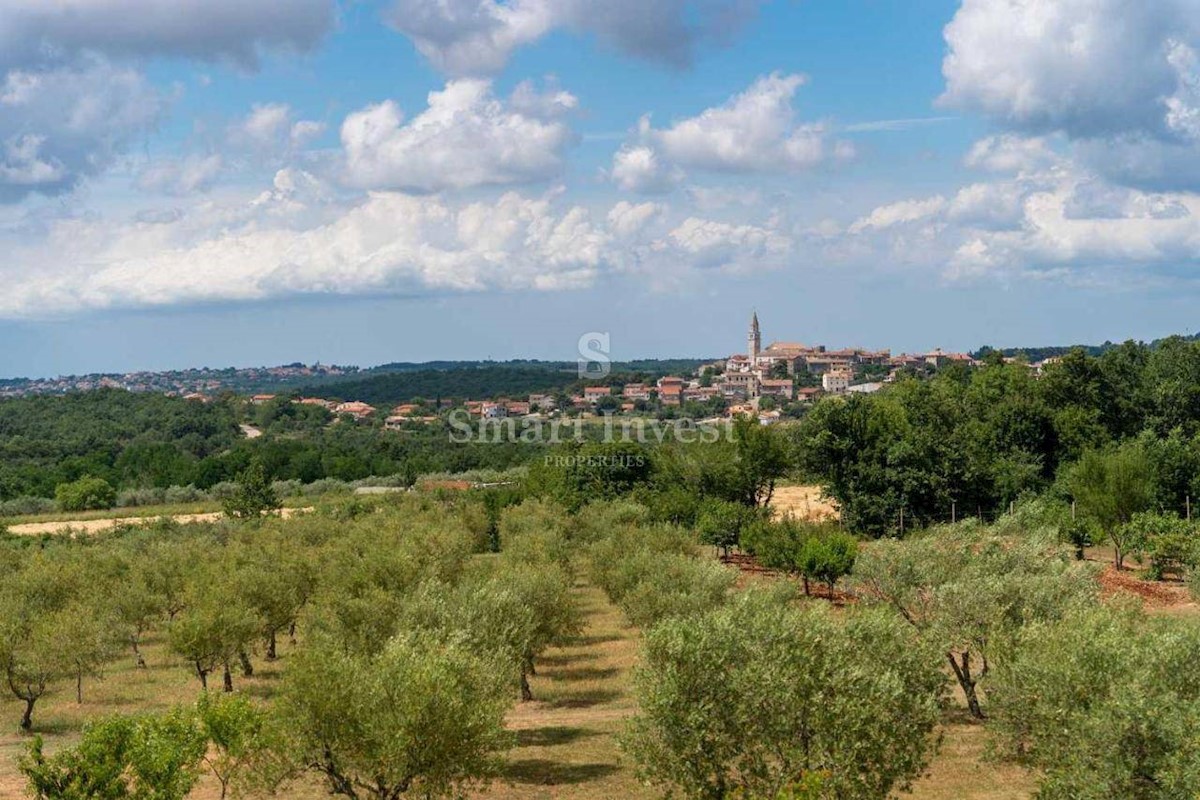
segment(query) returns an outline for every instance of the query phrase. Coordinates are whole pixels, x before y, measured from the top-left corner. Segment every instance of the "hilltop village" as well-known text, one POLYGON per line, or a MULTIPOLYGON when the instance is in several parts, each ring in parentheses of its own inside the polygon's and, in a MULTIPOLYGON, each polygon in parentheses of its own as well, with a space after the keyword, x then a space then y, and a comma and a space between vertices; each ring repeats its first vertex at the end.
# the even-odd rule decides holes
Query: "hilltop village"
MULTIPOLYGON (((249 399, 256 407, 285 402, 322 409, 332 418, 364 421, 375 420, 392 429, 440 421, 443 414, 458 408, 480 419, 533 418, 618 414, 700 419, 752 415, 767 423, 789 416, 799 416, 809 404, 822 396, 877 392, 903 375, 925 376, 950 365, 977 366, 981 363, 968 354, 936 350, 915 354, 857 348, 834 349, 778 340, 764 346, 759 318, 754 312, 748 328, 745 351, 702 365, 691 374, 647 378, 625 372, 596 379, 582 379, 570 389, 558 392, 535 392, 517 397, 433 398, 383 408, 355 399, 257 394, 249 399)), ((1045 362, 1029 366, 1039 372, 1045 362)))

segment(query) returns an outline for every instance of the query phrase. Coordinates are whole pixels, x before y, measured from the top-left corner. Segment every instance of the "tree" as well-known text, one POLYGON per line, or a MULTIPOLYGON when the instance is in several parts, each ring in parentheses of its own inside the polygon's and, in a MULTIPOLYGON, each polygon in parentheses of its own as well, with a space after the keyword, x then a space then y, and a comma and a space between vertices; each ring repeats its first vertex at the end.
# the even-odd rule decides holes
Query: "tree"
POLYGON ((197 783, 199 763, 205 752, 205 738, 192 715, 180 708, 163 716, 114 717, 87 725, 79 744, 46 757, 41 736, 34 739, 27 755, 20 760, 20 769, 27 779, 31 794, 39 800, 183 800, 197 783))
POLYGON ((731 547, 738 547, 743 529, 754 522, 757 516, 754 510, 739 503, 715 498, 708 498, 702 504, 696 520, 696 528, 702 542, 712 545, 720 549, 727 559, 731 547))
POLYGON ((1131 536, 1137 532, 1127 526, 1135 513, 1146 510, 1152 504, 1154 493, 1151 466, 1142 448, 1134 441, 1116 448, 1087 451, 1068 473, 1067 488, 1077 504, 1078 512, 1094 521, 1114 548, 1114 562, 1117 570, 1122 569, 1128 550, 1137 543, 1131 536))
POLYGON ((805 797, 883 800, 921 774, 931 752, 944 679, 917 637, 896 618, 875 612, 850 612, 843 621, 821 606, 794 608, 761 591, 750 591, 732 603, 707 614, 668 620, 647 633, 642 665, 634 678, 639 711, 620 743, 645 780, 690 797, 712 800, 734 797, 781 798, 791 791, 805 797))
POLYGON ((1109 798, 1167 800, 1200 796, 1200 688, 1193 666, 1200 657, 1200 630, 1191 619, 1146 616, 1133 606, 1105 604, 1081 608, 1057 621, 1029 625, 1013 633, 1010 654, 996 667, 990 690, 992 712, 989 727, 1000 753, 1031 767, 1039 780, 1038 797, 1050 800, 1105 800, 1109 798))
POLYGON ((61 649, 63 660, 75 679, 77 703, 83 704, 83 682, 85 677, 100 677, 102 668, 117 652, 119 639, 117 618, 109 607, 106 599, 87 597, 75 601, 53 615, 52 620, 53 626, 51 634, 61 649))
POLYGON ((854 571, 854 588, 866 603, 890 607, 918 631, 922 638, 940 651, 951 666, 973 716, 982 719, 985 715, 978 684, 987 678, 997 658, 996 646, 1015 630, 1032 623, 1056 619, 1077 606, 1094 601, 1097 589, 1091 569, 1073 560, 1048 532, 1025 531, 1020 538, 1004 538, 972 524, 939 529, 908 541, 885 540, 860 553, 854 571))
POLYGON ((237 596, 233 588, 225 581, 215 577, 199 583, 186 607, 170 624, 168 630, 170 648, 191 664, 203 688, 207 689, 209 675, 219 667, 223 672, 223 687, 226 692, 233 691, 232 665, 241 659, 262 630, 262 621, 237 596))
POLYGON ((108 481, 102 478, 91 476, 85 476, 75 481, 58 485, 55 491, 55 500, 62 511, 82 511, 112 508, 116 502, 116 491, 108 481))
POLYGON ((278 497, 266 475, 262 462, 254 459, 247 468, 238 475, 235 492, 224 501, 224 512, 231 518, 244 520, 249 519, 256 519, 279 508, 281 504, 278 497))
POLYGON ((202 759, 220 785, 220 799, 225 800, 231 786, 244 779, 253 769, 267 747, 266 714, 246 698, 235 695, 214 695, 206 693, 196 702, 195 713, 199 725, 209 745, 202 759))
POLYGON ((326 780, 331 793, 356 799, 393 800, 410 795, 425 798, 451 797, 494 776, 500 763, 498 754, 511 743, 503 719, 510 702, 508 672, 488 654, 475 654, 463 645, 443 642, 423 633, 404 633, 393 639, 376 655, 354 654, 332 642, 310 641, 286 671, 276 709, 278 725, 285 740, 280 755, 289 759, 297 770, 316 772, 326 780))
POLYGON ((826 583, 831 593, 838 579, 851 573, 855 563, 858 547, 857 542, 853 536, 835 529, 823 531, 806 539, 801 547, 798 557, 798 568, 804 579, 805 591, 808 595, 810 580, 818 580, 826 583))
POLYGON ((73 676, 73 669, 56 635, 62 621, 57 612, 32 610, 27 606, 5 604, 0 609, 0 663, 7 686, 16 698, 25 704, 19 726, 24 730, 31 730, 33 713, 36 703, 50 688, 54 682, 73 676))

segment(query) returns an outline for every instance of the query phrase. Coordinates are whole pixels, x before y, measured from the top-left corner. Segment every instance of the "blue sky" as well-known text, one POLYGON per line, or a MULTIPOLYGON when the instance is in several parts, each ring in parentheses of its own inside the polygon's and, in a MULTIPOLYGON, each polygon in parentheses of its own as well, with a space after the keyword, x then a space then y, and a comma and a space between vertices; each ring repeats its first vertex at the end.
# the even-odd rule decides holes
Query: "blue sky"
POLYGON ((729 354, 741 346, 750 309, 758 309, 767 339, 912 350, 1115 340, 1194 332, 1200 231, 1200 0, 697 0, 62 0, 8 0, 0 12, 0 376, 316 361, 363 364, 449 358, 573 358, 580 334, 610 332, 614 358, 729 354))

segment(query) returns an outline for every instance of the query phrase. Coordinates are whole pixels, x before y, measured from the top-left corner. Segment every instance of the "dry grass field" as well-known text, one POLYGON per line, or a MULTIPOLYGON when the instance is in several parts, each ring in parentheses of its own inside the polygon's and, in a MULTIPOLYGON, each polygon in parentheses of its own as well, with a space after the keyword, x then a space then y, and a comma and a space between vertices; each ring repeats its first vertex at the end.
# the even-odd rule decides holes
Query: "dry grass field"
POLYGON ((802 520, 814 521, 837 520, 839 514, 836 504, 823 496, 820 488, 816 486, 800 485, 798 486, 780 486, 775 489, 770 505, 777 515, 802 520))

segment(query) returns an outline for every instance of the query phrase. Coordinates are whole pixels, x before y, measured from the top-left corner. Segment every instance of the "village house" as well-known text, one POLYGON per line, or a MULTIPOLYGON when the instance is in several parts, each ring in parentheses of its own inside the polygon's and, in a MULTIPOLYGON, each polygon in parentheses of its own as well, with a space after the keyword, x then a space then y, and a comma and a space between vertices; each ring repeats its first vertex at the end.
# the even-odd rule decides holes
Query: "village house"
POLYGON ((334 413, 340 415, 349 415, 357 419, 364 419, 375 413, 376 408, 364 402, 358 401, 350 401, 338 404, 333 409, 334 413))
POLYGON ((844 394, 849 387, 852 377, 852 372, 843 369, 827 372, 822 375, 822 387, 824 391, 833 394, 844 394))
POLYGON ((622 396, 629 400, 648 400, 651 396, 651 389, 646 384, 640 383, 630 383, 623 386, 622 396))
POLYGON ((759 395, 766 396, 781 397, 792 401, 794 394, 794 385, 792 380, 788 379, 766 379, 759 382, 759 395))
POLYGON ((608 386, 588 386, 584 388, 584 398, 586 402, 593 404, 597 403, 601 398, 612 396, 612 387, 608 386))
POLYGON ((257 394, 250 397, 250 402, 255 405, 262 405, 276 398, 276 394, 257 394))

